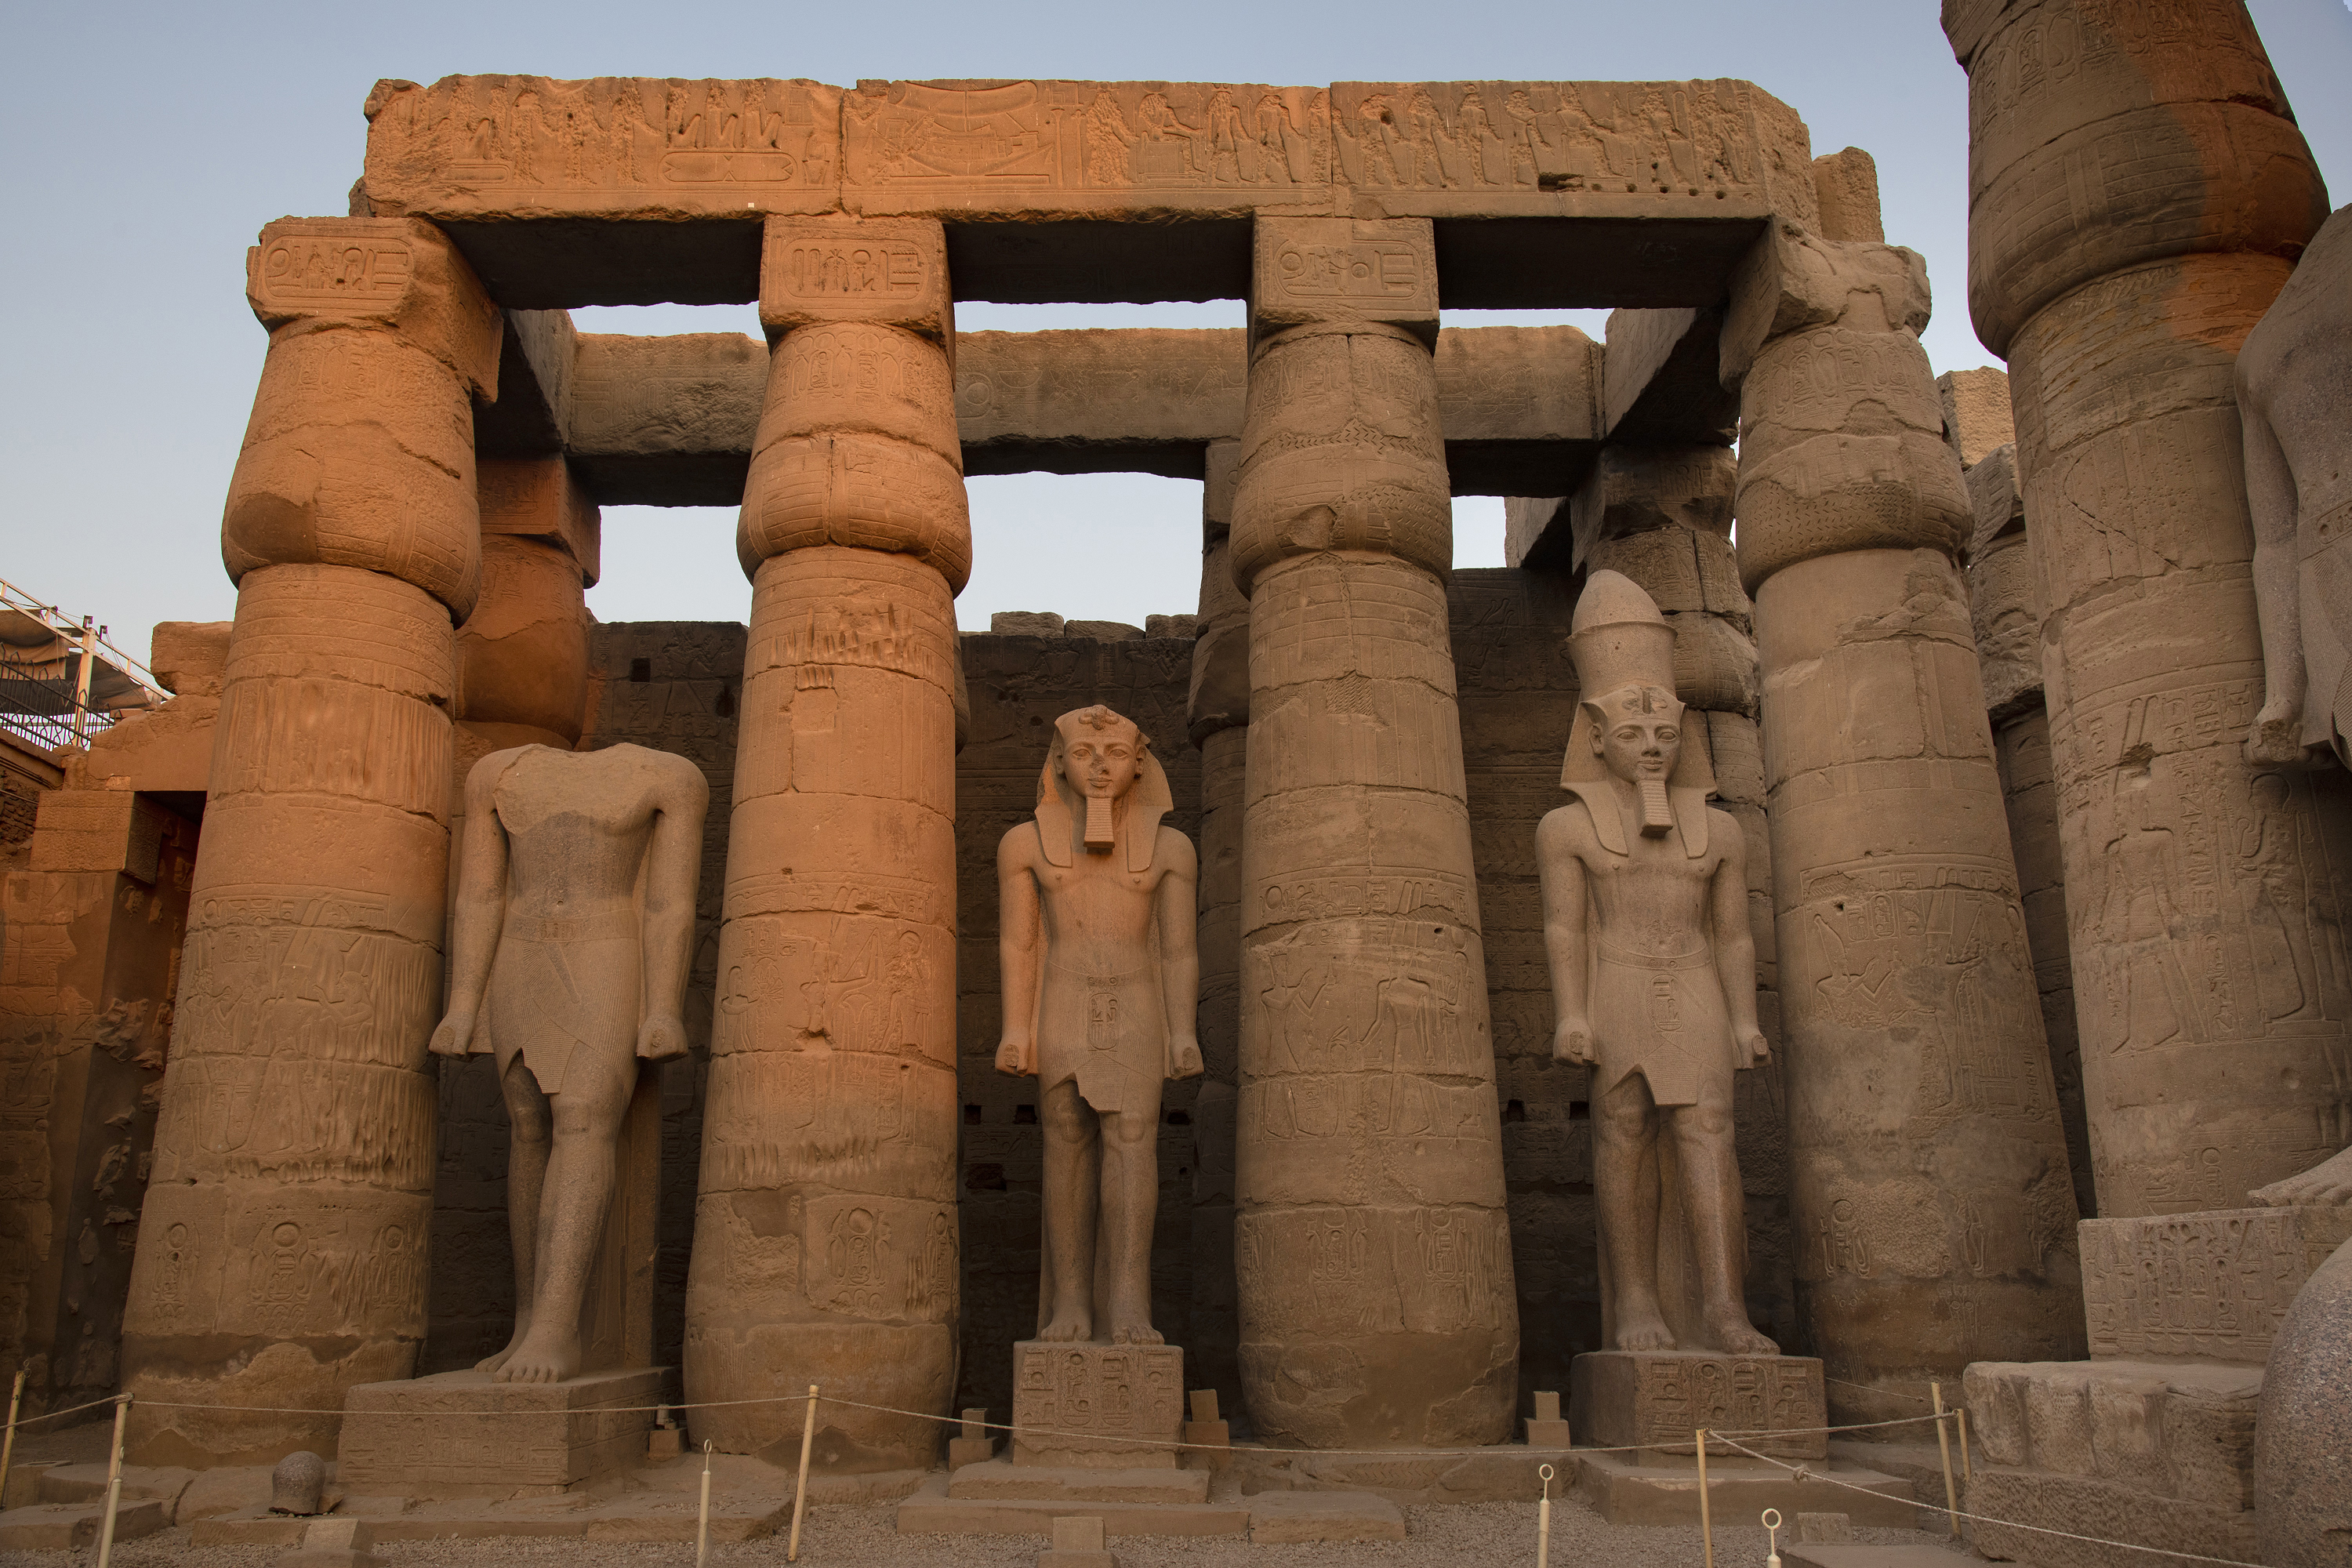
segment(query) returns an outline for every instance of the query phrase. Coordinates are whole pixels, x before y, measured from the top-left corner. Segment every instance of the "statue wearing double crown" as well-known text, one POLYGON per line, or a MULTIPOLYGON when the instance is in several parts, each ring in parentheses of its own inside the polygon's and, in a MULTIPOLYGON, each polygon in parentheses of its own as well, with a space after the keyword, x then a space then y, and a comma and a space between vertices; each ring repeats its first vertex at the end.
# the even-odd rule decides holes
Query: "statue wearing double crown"
POLYGON ((1706 804, 1714 784, 1705 749, 1685 743, 1685 705, 1674 696, 1674 631, 1642 588, 1616 572, 1593 572, 1578 604, 1570 642, 1583 698, 1572 728, 1560 784, 1575 798, 1545 816, 1537 834, 1548 954, 1556 1000, 1555 1060, 1590 1066, 1605 1324, 1611 1348, 1626 1351, 1699 1350, 1769 1356, 1778 1348, 1750 1324, 1743 1301, 1745 1233, 1733 1132, 1733 1073, 1769 1057, 1758 1020, 1742 831, 1734 817, 1706 804), (1687 1222, 1700 1300, 1660 1302, 1660 1223, 1670 1201, 1687 1222), (1696 1326, 1678 1339, 1668 1316, 1696 1326))

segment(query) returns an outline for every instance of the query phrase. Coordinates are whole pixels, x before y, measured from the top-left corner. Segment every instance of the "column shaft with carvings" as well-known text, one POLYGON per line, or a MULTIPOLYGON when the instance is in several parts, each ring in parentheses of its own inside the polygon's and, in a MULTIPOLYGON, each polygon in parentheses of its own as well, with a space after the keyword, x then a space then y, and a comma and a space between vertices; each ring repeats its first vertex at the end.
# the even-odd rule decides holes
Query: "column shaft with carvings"
POLYGON ((248 258, 248 296, 272 338, 223 521, 224 560, 238 586, 156 1150, 125 1319, 125 1389, 142 1397, 133 1450, 146 1463, 254 1463, 335 1442, 336 1415, 163 1409, 159 1402, 337 1410, 350 1384, 409 1376, 425 1331, 436 1086, 425 1047, 440 1006, 455 675, 453 624, 472 612, 481 574, 470 402, 495 394, 500 327, 495 309, 449 242, 421 220, 288 220, 270 226, 248 258))
MULTIPOLYGON (((690 1402, 800 1394, 813 1382, 843 1399, 944 1414, 953 1393, 961 1271, 955 1189, 955 595, 970 572, 970 533, 951 389, 952 316, 942 230, 937 222, 770 218, 762 263, 761 317, 775 346, 739 530, 738 552, 753 584, 684 1358, 690 1402)), ((930 1422, 835 1407, 819 1414, 819 1453, 828 1468, 927 1467, 939 1443, 930 1422)), ((695 1411, 691 1432, 730 1451, 758 1451, 800 1433, 800 1407, 779 1404, 695 1411)))
POLYGON ((1193 1110, 1195 1147, 1192 1227, 1192 1312, 1186 1377, 1191 1387, 1216 1387, 1233 1410, 1244 1408, 1234 1347, 1238 1337, 1233 1248, 1237 1081, 1240 1041, 1240 914, 1249 706, 1249 602, 1233 582, 1229 534, 1240 454, 1240 442, 1224 438, 1208 445, 1203 494, 1203 563, 1188 708, 1190 737, 1202 752, 1198 950, 1202 970, 1197 1028, 1205 1070, 1193 1110))
POLYGON ((2327 213, 2324 187, 2242 0, 2140 7, 2064 0, 2005 6, 1975 0, 1946 5, 1946 29, 1971 82, 1970 305, 1979 336, 2009 362, 2019 473, 2042 605, 2042 647, 2091 1150, 2103 1217, 2238 1208, 2250 1190, 2306 1169, 2352 1139, 2352 963, 2341 920, 2352 894, 2352 788, 2342 773, 2252 764, 2243 747, 2263 694, 2234 368, 2238 350, 2327 213))
POLYGON ((1929 1378, 1953 1379, 1970 1360, 2060 1353, 2080 1343, 2076 1217, 1963 582, 1954 561, 1969 522, 1958 462, 1941 439, 1942 410, 1917 331, 1928 316, 1925 267, 1915 253, 1874 243, 1826 241, 1782 220, 1759 242, 1736 279, 1722 346, 1726 384, 1741 385, 1738 560, 1756 605, 1784 1033, 1800 1313, 1831 1378, 1834 1418, 1864 1419, 1911 1413, 1903 1398, 1929 1378))
POLYGON ((1231 543, 1234 582, 1250 597, 1250 715, 1243 858, 1240 1058, 1235 1232, 1243 1387, 1261 1436, 1314 1447, 1494 1443, 1507 1434, 1516 1384, 1517 1329, 1478 912, 1444 579, 1452 563, 1451 512, 1433 360, 1438 292, 1427 220, 1259 219, 1255 231, 1249 385, 1231 543))

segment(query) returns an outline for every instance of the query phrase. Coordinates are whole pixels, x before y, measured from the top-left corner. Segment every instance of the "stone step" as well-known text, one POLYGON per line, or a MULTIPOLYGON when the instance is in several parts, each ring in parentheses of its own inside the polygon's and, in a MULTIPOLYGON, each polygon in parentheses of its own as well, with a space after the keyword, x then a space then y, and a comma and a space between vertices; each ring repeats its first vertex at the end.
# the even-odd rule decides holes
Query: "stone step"
POLYGON ((1971 1529, 1979 1550, 1987 1556, 2032 1563, 2063 1563, 2069 1568, 2145 1568, 2157 1560, 2137 1546, 2247 1563, 2260 1562, 2253 1510, 2154 1495, 2137 1487, 2087 1476, 1991 1467, 1979 1462, 1962 1506, 1981 1517, 1971 1529), (2107 1547, 2055 1539, 2038 1531, 2053 1530, 2132 1545, 2107 1547))
POLYGON ((1139 1503, 1034 1500, 950 1498, 947 1476, 935 1474, 913 1495, 898 1505, 896 1522, 899 1533, 999 1533, 1050 1535, 1054 1518, 1073 1516, 1101 1517, 1108 1535, 1243 1536, 1251 1529, 1251 1510, 1248 1503, 1139 1503))
POLYGON ((2255 1416, 2262 1386, 2261 1367, 2222 1363, 2097 1361, 2061 1363, 1977 1363, 1968 1367, 1963 1383, 1980 1473, 1985 1466, 2097 1479, 2147 1495, 2231 1514, 2250 1506, 2255 1416))
MULTIPOLYGON (((1841 1511, 1858 1524, 1914 1528, 1916 1507, 1908 1480, 1832 1460, 1805 1465, 1808 1480, 1774 1467, 1733 1468, 1709 1461, 1709 1505, 1714 1520, 1750 1523, 1768 1507, 1792 1520, 1800 1512, 1841 1511)), ((1629 1455, 1575 1454, 1574 1493, 1611 1524, 1694 1525, 1699 1522, 1698 1479, 1695 1464, 1645 1465, 1630 1462, 1629 1455)))
POLYGON ((1394 1503, 1369 1492, 1334 1491, 1274 1491, 1248 1497, 1252 1543, 1403 1540, 1407 1534, 1403 1511, 1394 1503))
MULTIPOLYGON (((105 1512, 102 1499, 98 1502, 69 1502, 37 1504, 0 1512, 0 1550, 33 1550, 93 1547, 99 1542, 105 1512)), ((167 1503, 150 1499, 122 1501, 117 1512, 114 1537, 119 1542, 160 1532, 171 1524, 167 1503)))
POLYGON ((1922 1543, 1876 1544, 1855 1542, 1801 1542, 1781 1545, 1780 1555, 1784 1568, 1958 1568, 1959 1564, 1975 1563, 1974 1556, 1937 1545, 1922 1543))
POLYGON ((1081 1501, 1189 1504, 1207 1501, 1212 1472, 1177 1468, 1108 1468, 1013 1464, 1000 1458, 963 1466, 953 1472, 948 1485, 948 1497, 957 1500, 998 1499, 1055 1502, 1081 1501))
MULTIPOLYGON (((110 1465, 105 1462, 56 1464, 42 1470, 38 1478, 39 1501, 46 1503, 75 1503, 102 1500, 107 1491, 110 1465)), ((126 1466, 121 1470, 122 1499, 163 1501, 168 1510, 198 1473, 187 1468, 126 1466)))

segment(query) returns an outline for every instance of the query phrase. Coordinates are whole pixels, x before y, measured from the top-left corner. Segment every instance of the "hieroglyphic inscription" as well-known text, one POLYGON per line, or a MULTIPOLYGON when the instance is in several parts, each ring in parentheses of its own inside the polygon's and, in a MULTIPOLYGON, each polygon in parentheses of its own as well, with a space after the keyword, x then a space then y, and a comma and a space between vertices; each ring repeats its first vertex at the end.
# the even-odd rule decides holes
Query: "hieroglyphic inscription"
POLYGON ((397 240, 373 237, 339 239, 327 235, 275 235, 260 250, 257 288, 271 306, 289 309, 301 306, 343 307, 356 304, 379 308, 399 302, 412 277, 413 258, 409 246, 397 240))
POLYGON ((1155 1451, 1144 1446, 1151 1441, 1174 1445, 1181 1430, 1183 1353, 1179 1347, 1024 1342, 1015 1345, 1013 1425, 1039 1436, 1016 1439, 1016 1464, 1034 1456, 1076 1452, 1099 1455, 1097 1462, 1131 1465, 1155 1451), (1126 1440, 1089 1447, 1086 1438, 1126 1440))
POLYGON ((1507 1215, 1501 1210, 1436 1206, 1407 1210, 1319 1206, 1244 1213, 1235 1217, 1235 1264, 1247 1339, 1273 1333, 1318 1339, 1403 1331, 1443 1334, 1516 1327, 1516 1310, 1507 1215))
POLYGON ((1811 1358, 1725 1356, 1670 1353, 1635 1355, 1630 1430, 1612 1431, 1611 1440, 1689 1453, 1696 1428, 1746 1434, 1739 1440, 1766 1453, 1816 1452, 1821 1439, 1816 1430, 1804 1438, 1773 1438, 1770 1434, 1817 1429, 1826 1426, 1823 1373, 1821 1362, 1811 1358))
POLYGON ((2187 1356, 2255 1363, 2265 1361, 2279 1324, 2306 1278, 2352 1231, 2352 1211, 2318 1208, 2236 1210, 2153 1218, 2084 1221, 2082 1228, 2084 1286, 2091 1354, 2115 1357, 2187 1356))
POLYGON ((943 1192, 953 1156, 953 1138, 938 1135, 952 1126, 953 1081, 947 1070, 893 1058, 789 1050, 727 1053, 715 1058, 711 1071, 716 1089, 709 1097, 701 1182, 703 1191, 771 1188, 810 1180, 896 1187, 937 1179, 943 1192))

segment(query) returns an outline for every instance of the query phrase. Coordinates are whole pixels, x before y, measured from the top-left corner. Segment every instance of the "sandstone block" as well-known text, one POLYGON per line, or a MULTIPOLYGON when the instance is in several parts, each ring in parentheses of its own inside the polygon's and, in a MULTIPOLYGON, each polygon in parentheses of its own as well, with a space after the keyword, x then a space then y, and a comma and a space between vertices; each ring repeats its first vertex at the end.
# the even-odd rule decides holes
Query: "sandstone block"
POLYGON ((558 737, 566 748, 578 740, 586 717, 589 618, 583 597, 581 564, 565 550, 537 538, 494 533, 483 544, 483 592, 476 610, 457 635, 461 685, 457 717, 470 723, 523 726, 558 737))
POLYGON ((761 321, 772 342, 805 326, 852 321, 901 328, 954 353, 953 302, 948 281, 944 231, 935 220, 771 216, 765 221, 760 289, 761 321))
MULTIPOLYGON (((104 1527, 104 1502, 42 1504, 7 1510, 0 1515, 0 1548, 19 1551, 94 1548, 104 1527)), ((152 1500, 123 1503, 115 1515, 114 1538, 119 1542, 143 1538, 170 1527, 169 1505, 152 1500)))
POLYGON ((1743 584, 1754 595, 1777 571, 1822 556, 1868 551, 1930 550, 1955 556, 1967 538, 1971 519, 1957 461, 1939 439, 1915 431, 1892 436, 1824 435, 1769 458, 1742 458, 1738 553, 1743 584))
POLYGON ((930 450, 892 439, 856 434, 820 434, 782 438, 759 452, 753 461, 737 532, 737 552, 748 578, 769 557, 825 544, 908 555, 937 571, 955 593, 968 581, 971 561, 969 510, 961 476, 953 462, 930 450))
POLYGON ((375 1568, 383 1561, 370 1550, 374 1542, 373 1525, 364 1519, 334 1519, 315 1521, 305 1527, 299 1547, 278 1557, 278 1568, 375 1568))
POLYGON ((1064 635, 1066 623, 1060 615, 1050 612, 1002 611, 992 613, 990 630, 992 635, 1058 637, 1064 635))
POLYGON ((1023 1341, 1014 1346, 1013 1465, 1174 1470, 1182 1411, 1182 1352, 1176 1346, 1129 1346, 1023 1341))
POLYGON ((1937 385, 1944 409, 1946 439, 1959 454, 1964 468, 1972 468, 1998 447, 2015 442, 2015 426, 2010 402, 2008 373, 1996 366, 1985 366, 1971 370, 1949 372, 1937 378, 1937 385))
POLYGON ((601 569, 601 520, 595 498, 574 473, 571 464, 560 458, 481 459, 478 461, 476 478, 482 535, 509 535, 538 540, 558 546, 576 564, 583 587, 594 586, 601 569))
POLYGON ((180 696, 219 696, 226 659, 232 623, 157 622, 152 634, 150 666, 165 689, 180 696))
POLYGON ((1266 218, 1255 224, 1251 310, 1253 344, 1294 327, 1334 328, 1387 326, 1412 334, 1433 350, 1438 330, 1438 288, 1432 225, 1412 219, 1266 218))
POLYGON ((305 333, 344 328, 389 329, 441 362, 469 393, 487 401, 495 397, 503 321, 479 280, 449 240, 429 222, 391 218, 282 218, 266 226, 247 256, 247 293, 251 308, 276 340, 283 331, 305 333))
POLYGON ((1106 1521, 1099 1517, 1060 1516, 1052 1520, 1051 1546, 1039 1554, 1040 1568, 1116 1568, 1117 1557, 1104 1547, 1106 1521))
POLYGON ((1624 443, 1664 446, 1692 444, 1729 446, 1738 433, 1737 388, 1727 391, 1720 374, 1721 309, 1614 310, 1607 323, 1601 431, 1608 438, 1624 443))
POLYGON ((501 1383, 473 1370, 353 1387, 346 1402, 338 1480, 348 1490, 397 1492, 403 1495, 507 1496, 524 1487, 567 1488, 642 1462, 653 1417, 649 1406, 658 1401, 664 1369, 644 1368, 584 1373, 554 1384, 501 1383))
POLYGON ((1822 1458, 1827 1456, 1825 1393, 1821 1362, 1814 1358, 1729 1356, 1708 1352, 1607 1352, 1579 1354, 1572 1365, 1570 1424, 1588 1447, 1637 1447, 1661 1454, 1694 1455, 1696 1428, 1742 1433, 1740 1440, 1760 1452, 1786 1458, 1822 1458))
POLYGON ((1885 234, 1881 219, 1878 176, 1874 158, 1863 149, 1851 147, 1812 159, 1811 172, 1821 216, 1821 233, 1831 241, 1885 243, 1885 234))
POLYGON ((1191 640, 1197 636, 1199 616, 1192 614, 1146 616, 1144 629, 1146 637, 1191 640))
POLYGON ((647 337, 580 333, 573 363, 572 403, 566 438, 567 454, 605 504, 740 504, 767 389, 771 355, 761 340, 734 332, 647 337))
POLYGON ((1250 1498, 1250 1541, 1255 1544, 1318 1542, 1354 1542, 1405 1540, 1405 1517, 1396 1503, 1370 1492, 1318 1491, 1263 1491, 1250 1498))
POLYGON ((1765 344, 1772 339, 1852 318, 1858 330, 1885 331, 1905 328, 1916 336, 1930 317, 1930 294, 1923 257, 1904 247, 1857 243, 1833 244, 1783 221, 1769 226, 1750 250, 1734 279, 1721 337, 1719 374, 1726 387, 1738 386, 1765 344), (1872 296, 1870 307, 1858 306, 1857 296, 1872 296))
MULTIPOLYGON (((1573 540, 1573 565, 1591 566, 1602 544, 1654 531, 1675 530, 1724 537, 1730 532, 1738 471, 1738 461, 1728 447, 1707 446, 1663 448, 1605 447, 1584 487, 1570 500, 1568 519, 1573 540)), ((1653 593, 1663 611, 1700 607, 1696 592, 1682 595, 1670 582, 1653 593)), ((1629 572, 1647 590, 1648 581, 1629 572)))
POLYGON ((2352 1236, 2352 1210, 2300 1205, 2082 1222, 2081 1245, 2090 1353, 2096 1357, 2134 1358, 2170 1356, 2263 1364, 2298 1291, 2335 1248, 2352 1236))
POLYGON ((772 352, 753 461, 777 442, 827 432, 884 437, 919 446, 961 471, 951 365, 937 346, 901 330, 877 323, 852 321, 803 324, 782 338, 772 352))
POLYGON ((58 790, 43 791, 39 797, 28 866, 33 872, 125 872, 141 881, 152 882, 156 877, 165 823, 163 812, 128 789, 58 790))
POLYGON ((1127 623, 1100 620, 1071 620, 1065 623, 1064 635, 1074 637, 1083 637, 1099 641, 1141 640, 1146 635, 1144 629, 1127 623))

